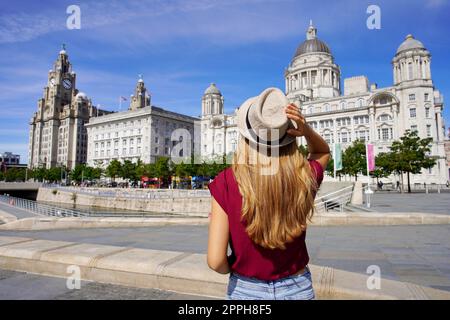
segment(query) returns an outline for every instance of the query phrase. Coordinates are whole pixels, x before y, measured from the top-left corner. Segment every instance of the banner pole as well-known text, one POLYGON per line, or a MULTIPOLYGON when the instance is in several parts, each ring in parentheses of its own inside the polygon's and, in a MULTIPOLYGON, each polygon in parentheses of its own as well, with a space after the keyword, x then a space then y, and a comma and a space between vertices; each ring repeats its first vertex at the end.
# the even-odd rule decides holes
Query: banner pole
POLYGON ((334 169, 333 167, 334 171, 334 177, 335 181, 337 181, 336 170, 336 143, 333 143, 333 154, 334 162, 333 160, 334 166, 333 164, 334 169))

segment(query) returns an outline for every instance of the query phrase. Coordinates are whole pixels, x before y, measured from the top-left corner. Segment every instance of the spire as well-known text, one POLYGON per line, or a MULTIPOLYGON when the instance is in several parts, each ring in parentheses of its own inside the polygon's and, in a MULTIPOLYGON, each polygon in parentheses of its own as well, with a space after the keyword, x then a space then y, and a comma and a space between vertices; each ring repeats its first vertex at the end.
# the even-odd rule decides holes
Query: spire
POLYGON ((310 23, 310 24, 306 33, 306 39, 309 40, 315 39, 317 35, 317 30, 314 26, 311 18, 310 23))
POLYGON ((144 82, 143 79, 143 75, 142 74, 138 74, 139 79, 138 82, 144 82))
POLYGON ((65 55, 66 53, 66 46, 63 42, 61 46, 61 51, 58 53, 65 55))

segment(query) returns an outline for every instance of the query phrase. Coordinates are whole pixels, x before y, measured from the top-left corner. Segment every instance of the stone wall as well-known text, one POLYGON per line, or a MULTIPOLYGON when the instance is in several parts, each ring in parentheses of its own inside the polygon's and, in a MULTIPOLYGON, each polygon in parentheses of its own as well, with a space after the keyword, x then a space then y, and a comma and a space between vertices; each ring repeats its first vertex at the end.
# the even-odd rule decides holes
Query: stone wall
POLYGON ((89 194, 72 190, 65 191, 60 189, 41 187, 38 192, 37 201, 44 201, 56 204, 76 205, 107 208, 130 210, 155 212, 170 213, 197 216, 207 216, 210 211, 211 199, 209 196, 201 197, 171 197, 155 199, 147 198, 112 197, 100 196, 93 194, 89 194))

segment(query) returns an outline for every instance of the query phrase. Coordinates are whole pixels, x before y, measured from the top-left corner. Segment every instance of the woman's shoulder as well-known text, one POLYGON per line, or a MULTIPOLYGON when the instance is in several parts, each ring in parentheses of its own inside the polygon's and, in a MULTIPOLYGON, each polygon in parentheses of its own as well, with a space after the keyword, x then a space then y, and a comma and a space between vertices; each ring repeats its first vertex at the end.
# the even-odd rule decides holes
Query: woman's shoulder
POLYGON ((231 167, 229 167, 221 171, 220 171, 208 186, 211 194, 226 212, 226 204, 228 196, 228 190, 229 188, 228 183, 233 181, 231 176, 229 176, 233 174, 231 167))
POLYGON ((314 176, 318 185, 319 187, 324 177, 324 170, 321 164, 316 160, 312 159, 308 159, 308 160, 310 166, 314 172, 314 176))

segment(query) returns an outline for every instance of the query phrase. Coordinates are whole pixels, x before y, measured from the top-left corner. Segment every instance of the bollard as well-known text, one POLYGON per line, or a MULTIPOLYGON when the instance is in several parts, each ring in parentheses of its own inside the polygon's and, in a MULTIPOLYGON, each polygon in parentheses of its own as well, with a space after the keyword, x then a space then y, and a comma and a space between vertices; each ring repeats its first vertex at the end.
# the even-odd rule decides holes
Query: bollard
POLYGON ((438 185, 437 190, 438 194, 442 193, 441 192, 440 185, 438 185))

